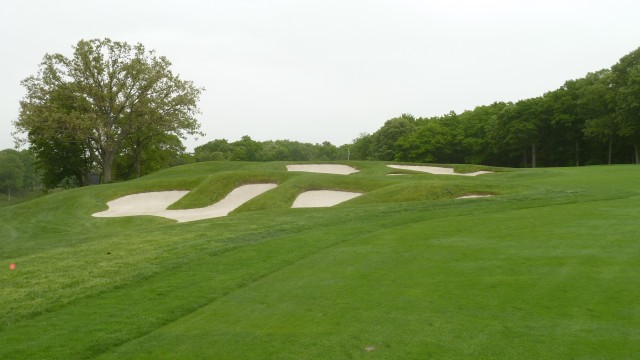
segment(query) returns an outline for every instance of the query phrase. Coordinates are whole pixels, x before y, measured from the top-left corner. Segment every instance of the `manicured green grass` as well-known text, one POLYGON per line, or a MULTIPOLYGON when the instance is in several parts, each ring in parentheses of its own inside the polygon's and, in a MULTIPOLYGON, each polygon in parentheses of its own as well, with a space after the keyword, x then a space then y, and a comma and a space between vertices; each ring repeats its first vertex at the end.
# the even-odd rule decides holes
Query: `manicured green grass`
POLYGON ((322 359, 365 358, 388 359, 462 358, 485 359, 616 359, 635 358, 640 352, 640 190, 640 167, 629 166, 512 170, 471 178, 420 174, 392 177, 384 175, 396 171, 376 162, 354 162, 361 172, 347 176, 285 172, 285 163, 251 163, 213 162, 173 168, 130 182, 66 191, 0 209, 0 359, 134 358, 139 359, 322 359), (156 217, 92 218, 90 214, 107 208, 104 202, 134 192, 185 189, 196 193, 179 206, 205 206, 246 181, 279 183, 279 187, 249 202, 228 217, 180 224, 156 217), (305 189, 364 191, 364 195, 332 209, 288 209, 295 196, 305 189), (493 198, 456 200, 450 194, 496 194, 493 198))

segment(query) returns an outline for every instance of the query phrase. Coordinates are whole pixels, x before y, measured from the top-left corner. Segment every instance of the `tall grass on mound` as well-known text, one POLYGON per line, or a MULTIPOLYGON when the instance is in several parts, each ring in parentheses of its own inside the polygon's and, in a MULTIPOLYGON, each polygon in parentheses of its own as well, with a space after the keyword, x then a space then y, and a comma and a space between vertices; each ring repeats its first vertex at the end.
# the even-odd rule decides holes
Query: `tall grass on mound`
POLYGON ((211 205, 221 200, 233 190, 238 187, 249 184, 273 183, 278 184, 286 180, 286 174, 281 172, 247 171, 236 171, 234 172, 224 171, 207 176, 200 184, 192 189, 189 193, 168 208, 173 210, 198 208, 211 205))
POLYGON ((67 191, 0 210, 0 359, 133 358, 137 359, 250 358, 310 359, 375 358, 478 358, 576 358, 632 358, 640 352, 639 277, 640 231, 636 224, 640 211, 637 167, 627 166, 523 170, 494 174, 490 177, 464 178, 420 175, 385 177, 391 170, 382 163, 358 163, 359 173, 347 176, 286 173, 283 163, 210 163, 166 170, 132 182, 67 191), (219 186, 211 178, 243 179, 248 174, 274 176, 280 185, 232 216, 181 224, 155 217, 91 218, 90 213, 104 209, 105 202, 120 195, 143 191, 171 190, 168 185, 196 191, 219 186), (300 189, 296 187, 365 188, 368 201, 324 209, 288 209, 275 195, 290 196, 300 189), (443 185, 454 192, 493 192, 502 195, 489 199, 456 200, 436 194, 443 185), (17 265, 15 270, 7 270, 11 261, 17 265))

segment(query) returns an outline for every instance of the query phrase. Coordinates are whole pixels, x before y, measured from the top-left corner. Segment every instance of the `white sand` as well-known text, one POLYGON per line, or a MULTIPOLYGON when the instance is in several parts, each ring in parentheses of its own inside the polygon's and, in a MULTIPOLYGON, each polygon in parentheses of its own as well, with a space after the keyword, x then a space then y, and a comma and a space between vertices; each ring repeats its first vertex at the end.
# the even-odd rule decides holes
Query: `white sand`
POLYGON ((484 174, 493 173, 490 171, 479 171, 471 173, 455 173, 453 168, 448 168, 428 166, 423 166, 401 165, 386 165, 389 167, 397 169, 408 170, 428 173, 442 175, 447 175, 470 176, 475 176, 484 174))
POLYGON ((463 199, 476 198, 480 198, 491 197, 494 195, 464 195, 466 196, 462 196, 455 198, 458 199, 463 199))
POLYGON ((300 194, 295 200, 291 208, 297 208, 326 207, 330 207, 362 195, 361 193, 337 191, 325 190, 319 190, 315 191, 308 191, 300 194))
POLYGON ((253 184, 251 185, 244 185, 237 188, 232 191, 222 200, 208 207, 194 209, 176 210, 165 210, 161 216, 178 220, 178 222, 184 222, 226 216, 232 211, 248 201, 261 194, 276 187, 278 184, 253 184))
POLYGON ((302 164, 300 165, 287 165, 287 170, 293 172, 305 172, 322 173, 342 175, 348 175, 360 171, 350 166, 345 165, 333 164, 302 164))
POLYGON ((114 217, 144 215, 155 215, 160 212, 165 211, 167 207, 177 201, 190 191, 164 191, 162 192, 151 192, 128 195, 108 202, 109 209, 105 211, 95 213, 91 216, 98 217, 114 217))
POLYGON ((186 194, 188 191, 176 191, 154 192, 130 195, 108 202, 109 210, 93 214, 94 217, 110 217, 144 215, 148 215, 159 216, 176 220, 179 222, 184 222, 225 216, 229 213, 248 201, 261 194, 276 187, 278 184, 252 184, 238 187, 231 192, 222 200, 210 206, 196 209, 176 210, 167 210, 166 208, 186 194))

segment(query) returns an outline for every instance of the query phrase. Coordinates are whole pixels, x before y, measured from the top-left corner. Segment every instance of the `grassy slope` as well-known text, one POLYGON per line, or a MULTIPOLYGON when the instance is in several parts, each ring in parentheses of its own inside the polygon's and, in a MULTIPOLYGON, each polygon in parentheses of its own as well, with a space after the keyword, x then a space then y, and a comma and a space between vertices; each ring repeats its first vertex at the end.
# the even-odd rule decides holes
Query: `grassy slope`
POLYGON ((0 358, 247 358, 564 358, 631 358, 640 352, 639 254, 637 221, 640 210, 637 188, 640 178, 637 167, 625 166, 513 171, 474 178, 421 175, 383 177, 390 170, 379 163, 355 163, 363 171, 348 177, 284 172, 284 164, 205 163, 170 169, 133 182, 63 192, 0 210, 0 269, 8 269, 9 261, 18 264, 16 271, 0 270, 0 358), (212 191, 224 192, 252 176, 269 177, 281 186, 244 206, 232 217, 182 224, 156 218, 93 219, 86 215, 104 208, 104 201, 131 192, 182 188, 201 192, 196 202, 212 191), (367 195, 333 209, 286 209, 300 189, 323 187, 365 191, 367 195), (493 199, 451 200, 446 189, 455 193, 475 192, 504 194, 493 199))

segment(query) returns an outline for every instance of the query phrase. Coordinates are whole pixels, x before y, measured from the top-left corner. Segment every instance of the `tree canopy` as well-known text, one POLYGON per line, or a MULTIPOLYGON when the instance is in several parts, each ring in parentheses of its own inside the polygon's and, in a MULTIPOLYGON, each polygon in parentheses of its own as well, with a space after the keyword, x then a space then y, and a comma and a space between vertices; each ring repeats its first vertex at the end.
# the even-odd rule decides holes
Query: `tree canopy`
POLYGON ((199 146, 194 149, 194 157, 195 161, 218 161, 223 160, 246 161, 324 161, 347 160, 349 156, 349 145, 345 145, 337 147, 326 141, 321 144, 302 143, 297 141, 283 140, 256 141, 246 134, 240 140, 230 143, 225 139, 217 139, 199 146))
POLYGON ((487 106, 480 106, 459 114, 453 113, 427 118, 415 118, 407 114, 389 120, 378 130, 372 134, 361 134, 352 144, 354 159, 449 163, 477 163, 489 165, 534 167, 539 166, 561 166, 591 164, 640 162, 640 48, 623 57, 611 68, 590 73, 579 79, 566 81, 563 86, 540 96, 511 103, 497 102, 487 106))
POLYGON ((46 54, 36 75, 26 78, 22 83, 26 90, 26 95, 22 101, 19 117, 15 124, 17 129, 16 140, 28 142, 45 171, 52 175, 52 183, 62 176, 74 176, 83 184, 91 172, 99 171, 103 182, 110 182, 113 177, 113 167, 116 157, 126 153, 133 163, 136 175, 140 175, 140 162, 144 153, 152 148, 151 144, 170 134, 184 139, 185 135, 199 134, 199 124, 195 117, 199 112, 197 105, 202 89, 172 73, 170 60, 145 49, 142 44, 132 45, 107 39, 80 40, 74 48, 73 56, 69 58, 61 54, 46 54), (26 133, 26 138, 18 137, 26 133))

